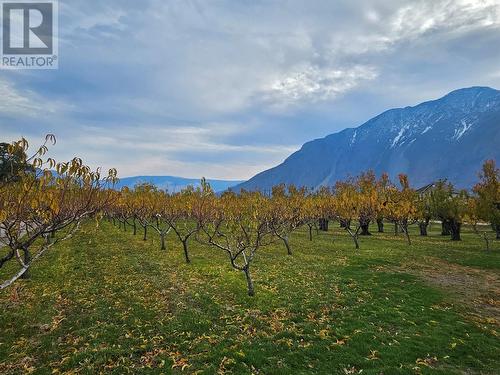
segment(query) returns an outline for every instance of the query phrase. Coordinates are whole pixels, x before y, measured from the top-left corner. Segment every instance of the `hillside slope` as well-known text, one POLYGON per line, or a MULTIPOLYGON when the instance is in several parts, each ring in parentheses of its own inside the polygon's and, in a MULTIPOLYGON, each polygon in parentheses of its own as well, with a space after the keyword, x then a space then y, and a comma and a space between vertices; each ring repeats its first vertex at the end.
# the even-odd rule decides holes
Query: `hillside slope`
POLYGON ((355 129, 348 129, 308 143, 278 166, 257 175, 248 181, 237 186, 233 189, 264 190, 280 183, 316 188, 321 185, 329 185, 349 176, 354 176, 368 169, 372 169, 377 173, 387 172, 394 179, 400 173, 408 173, 413 185, 423 185, 440 178, 447 178, 461 187, 470 187, 477 179, 477 173, 485 159, 500 159, 500 91, 485 87, 472 87, 454 91, 439 99, 423 103, 416 106, 389 110, 372 119, 355 129))

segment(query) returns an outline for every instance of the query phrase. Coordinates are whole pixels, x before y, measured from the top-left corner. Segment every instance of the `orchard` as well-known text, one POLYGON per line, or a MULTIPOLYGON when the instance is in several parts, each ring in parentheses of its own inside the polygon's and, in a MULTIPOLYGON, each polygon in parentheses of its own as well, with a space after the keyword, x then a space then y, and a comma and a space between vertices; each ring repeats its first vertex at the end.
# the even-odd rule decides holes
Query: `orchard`
POLYGON ((230 266, 244 275, 249 296, 256 294, 252 274, 253 262, 261 249, 273 243, 283 243, 283 256, 293 256, 293 245, 290 241, 291 233, 304 226, 308 228, 310 241, 314 239, 313 233, 337 223, 352 240, 354 251, 363 251, 360 245, 359 237, 377 235, 370 232, 370 224, 377 223, 378 234, 387 230, 387 223, 392 223, 396 236, 400 230, 411 247, 410 225, 418 225, 420 236, 427 237, 427 227, 431 221, 440 221, 443 233, 453 241, 460 241, 462 228, 468 224, 484 242, 489 252, 491 242, 500 238, 500 194, 499 171, 493 160, 486 161, 479 175, 479 181, 470 191, 458 190, 448 181, 438 181, 420 192, 410 185, 409 177, 401 174, 397 184, 391 182, 385 173, 378 179, 371 170, 356 177, 314 191, 285 185, 275 186, 269 196, 258 192, 225 192, 217 195, 204 179, 198 188, 190 187, 176 194, 161 190, 150 184, 141 184, 132 188, 114 189, 117 178, 117 171, 112 169, 104 176, 99 169, 92 171, 79 157, 67 162, 59 162, 45 156, 50 145, 55 143, 55 136, 48 135, 43 145, 30 155, 29 143, 23 139, 4 146, 2 154, 2 174, 0 178, 0 233, 1 249, 0 268, 10 262, 17 262, 20 270, 1 284, 0 289, 8 287, 21 277, 29 278, 29 270, 38 258, 57 243, 74 235, 83 220, 94 221, 97 227, 102 220, 108 220, 124 231, 123 235, 142 235, 145 242, 152 233, 157 235, 160 249, 167 252, 166 236, 174 236, 181 243, 186 264, 193 261, 189 250, 191 241, 207 244, 207 251, 219 251, 224 253, 230 266), (491 226, 496 236, 492 237, 487 225, 491 226))

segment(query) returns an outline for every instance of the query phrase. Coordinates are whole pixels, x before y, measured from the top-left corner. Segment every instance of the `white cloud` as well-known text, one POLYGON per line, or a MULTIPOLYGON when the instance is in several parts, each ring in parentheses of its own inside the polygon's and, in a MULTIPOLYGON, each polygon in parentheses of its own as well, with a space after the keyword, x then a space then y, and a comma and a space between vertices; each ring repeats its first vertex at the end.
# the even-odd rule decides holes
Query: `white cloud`
POLYGON ((240 162, 236 160, 229 160, 225 163, 216 164, 209 162, 200 161, 195 164, 159 156, 155 156, 147 159, 136 159, 132 165, 128 158, 125 162, 117 161, 116 167, 121 178, 130 176, 145 175, 170 175, 188 178, 199 178, 204 177, 214 179, 239 180, 245 180, 254 175, 264 170, 275 166, 280 160, 270 159, 264 163, 240 162))
POLYGON ((98 4, 87 2, 79 5, 64 3, 60 4, 61 15, 72 21, 71 23, 64 23, 60 26, 63 28, 64 34, 80 35, 85 35, 90 36, 90 33, 96 29, 104 27, 117 30, 117 31, 125 29, 125 25, 122 21, 127 14, 125 9, 114 5, 98 4))
MULTIPOLYGON (((219 141, 228 135, 213 128, 182 127, 178 128, 172 127, 164 128, 141 126, 137 132, 129 129, 125 133, 122 128, 120 134, 117 134, 116 130, 94 132, 90 135, 78 137, 78 141, 84 144, 92 145, 92 147, 107 147, 117 149, 124 151, 133 149, 135 153, 158 153, 164 155, 171 155, 181 153, 192 153, 190 152, 218 154, 228 152, 270 154, 286 155, 298 149, 299 146, 280 146, 271 144, 267 145, 248 145, 250 144, 236 145, 219 141)), ((236 130, 237 126, 232 128, 236 130)))
POLYGON ((358 32, 349 29, 347 33, 336 33, 331 37, 330 56, 337 58, 353 55, 382 52, 395 47, 400 43, 410 43, 429 36, 438 35, 455 35, 489 27, 500 28, 500 0, 432 0, 430 1, 412 1, 388 13, 383 17, 373 9, 365 10, 365 16, 373 25, 378 23, 378 27, 371 25, 369 32, 361 26, 358 32))
MULTIPOLYGON (((244 127, 226 123, 218 123, 195 126, 171 126, 145 125, 134 127, 105 128, 86 125, 82 130, 69 125, 65 133, 58 135, 58 144, 51 148, 50 155, 59 160, 68 160, 78 155, 93 168, 117 168, 121 177, 137 175, 175 175, 185 177, 203 177, 226 179, 245 179, 284 160, 287 156, 298 149, 300 145, 277 145, 272 143, 238 144, 227 141, 228 137, 240 135, 244 127)), ((42 138, 41 134, 27 136, 30 143, 36 144, 42 138)))
POLYGON ((363 81, 376 79, 377 75, 375 68, 368 66, 357 65, 347 68, 342 69, 328 68, 321 68, 309 65, 304 68, 298 69, 279 79, 272 82, 269 86, 264 89, 264 98, 272 104, 278 107, 294 104, 308 102, 314 102, 333 99, 337 96, 349 91, 354 88, 363 81))
POLYGON ((414 39, 432 31, 439 32, 458 32, 491 26, 500 26, 500 2, 488 0, 484 1, 472 0, 456 0, 452 1, 434 1, 409 5, 398 10, 394 16, 390 24, 390 29, 394 39, 414 39))
POLYGON ((33 117, 42 115, 50 115, 55 113, 59 110, 66 106, 62 103, 57 101, 52 101, 42 98, 41 96, 30 90, 23 90, 19 89, 12 83, 4 79, 0 78, 0 114, 14 115, 20 117, 33 117))

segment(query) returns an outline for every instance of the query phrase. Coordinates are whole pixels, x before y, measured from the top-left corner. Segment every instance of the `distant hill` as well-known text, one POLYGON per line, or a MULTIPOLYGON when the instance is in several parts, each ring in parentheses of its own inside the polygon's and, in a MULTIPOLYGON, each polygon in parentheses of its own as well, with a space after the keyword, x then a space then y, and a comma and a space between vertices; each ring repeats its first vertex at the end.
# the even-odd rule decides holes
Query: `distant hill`
MULTIPOLYGON (((200 185, 200 179, 193 179, 170 176, 136 176, 121 178, 116 188, 120 189, 125 186, 132 188, 137 184, 146 182, 151 183, 164 190, 166 189, 170 192, 177 192, 185 188, 189 185, 196 187, 200 185)), ((215 192, 223 191, 242 182, 243 181, 215 180, 207 180, 215 192)))
POLYGON ((330 185, 349 176, 354 176, 368 169, 372 169, 378 174, 386 172, 395 180, 399 173, 407 173, 413 186, 422 186, 441 178, 447 178, 459 187, 471 187, 477 180, 477 174, 484 160, 489 159, 500 160, 500 91, 486 87, 471 87, 454 91, 439 99, 422 103, 416 106, 389 110, 370 120, 357 128, 351 128, 305 144, 301 149, 293 154, 280 165, 257 175, 248 181, 234 187, 236 191, 240 189, 255 190, 266 190, 277 184, 283 183, 316 188, 322 185, 330 185))

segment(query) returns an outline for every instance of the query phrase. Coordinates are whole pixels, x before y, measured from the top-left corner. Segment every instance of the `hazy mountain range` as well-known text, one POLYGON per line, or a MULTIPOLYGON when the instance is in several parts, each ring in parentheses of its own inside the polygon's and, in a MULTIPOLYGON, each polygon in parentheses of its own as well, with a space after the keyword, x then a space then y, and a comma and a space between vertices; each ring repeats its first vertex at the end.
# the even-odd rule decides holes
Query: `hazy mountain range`
POLYGON ((379 115, 356 128, 349 128, 321 139, 314 140, 307 143, 278 166, 260 173, 249 180, 234 187, 237 191, 243 188, 249 190, 266 190, 277 184, 283 183, 316 188, 322 185, 331 185, 337 181, 370 169, 379 174, 386 171, 395 181, 399 173, 407 173, 413 186, 421 186, 442 178, 447 178, 460 187, 471 187, 477 180, 477 174, 484 160, 493 158, 500 161, 500 91, 486 87, 471 87, 454 91, 439 99, 422 103, 413 107, 391 109, 379 115))
MULTIPOLYGON (((132 188, 137 184, 142 183, 152 183, 160 189, 167 190, 170 192, 178 192, 190 185, 197 187, 200 185, 200 179, 193 179, 170 176, 136 176, 132 177, 121 178, 116 187, 118 190, 125 186, 132 188)), ((230 187, 240 183, 243 181, 215 180, 207 180, 214 191, 219 192, 226 190, 230 187)))

